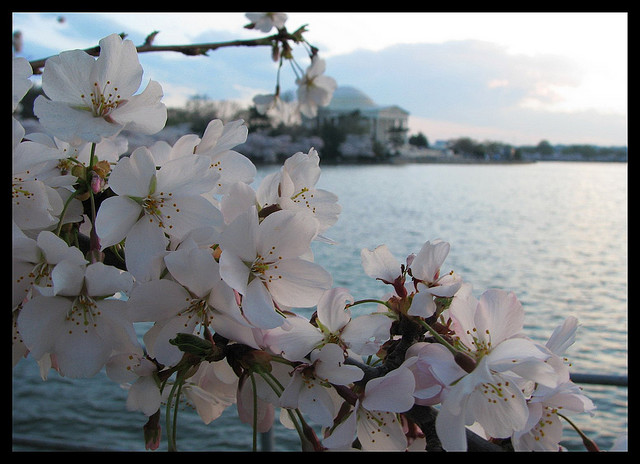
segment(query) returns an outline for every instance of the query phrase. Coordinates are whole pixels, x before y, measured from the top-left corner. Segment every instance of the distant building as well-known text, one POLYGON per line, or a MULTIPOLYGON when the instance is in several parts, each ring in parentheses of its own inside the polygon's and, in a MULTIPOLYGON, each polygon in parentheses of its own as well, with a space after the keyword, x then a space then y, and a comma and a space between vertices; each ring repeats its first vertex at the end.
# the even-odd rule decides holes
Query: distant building
POLYGON ((318 113, 318 123, 325 121, 337 122, 338 117, 342 115, 351 114, 357 111, 363 119, 367 121, 369 129, 369 135, 372 140, 386 145, 391 142, 393 137, 399 137, 402 144, 407 142, 409 112, 396 105, 382 106, 378 105, 368 96, 356 88, 348 86, 336 88, 330 103, 327 107, 320 107, 318 113))

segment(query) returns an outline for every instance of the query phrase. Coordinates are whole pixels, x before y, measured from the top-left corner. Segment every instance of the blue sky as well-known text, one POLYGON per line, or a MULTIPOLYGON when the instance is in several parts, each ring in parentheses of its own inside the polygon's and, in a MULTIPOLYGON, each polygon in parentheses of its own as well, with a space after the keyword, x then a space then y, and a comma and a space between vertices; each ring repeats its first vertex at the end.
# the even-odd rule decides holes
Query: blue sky
MULTIPOLYGON (((290 13, 286 25, 290 32, 308 23, 307 38, 327 61, 327 73, 341 84, 359 88, 380 105, 397 105, 410 112, 410 133, 423 132, 432 141, 468 135, 477 140, 495 140, 517 145, 535 144, 544 139, 554 143, 589 143, 601 145, 627 145, 628 16, 624 13, 323 13, 290 13)), ((13 30, 21 30, 25 41, 21 55, 29 59, 43 58, 67 49, 93 47, 105 35, 124 32, 138 46, 150 32, 159 29, 155 44, 187 44, 259 37, 261 33, 242 28, 248 21, 243 13, 52 13, 13 13, 13 30)), ((213 99, 249 101, 254 94, 273 92, 277 71, 267 48, 234 48, 211 51, 208 57, 188 57, 175 53, 148 53, 139 55, 147 79, 155 79, 163 86, 166 103, 171 107, 198 93, 213 99)), ((294 89, 294 74, 288 66, 281 72, 282 89, 294 89)), ((309 63, 301 49, 295 56, 304 68, 309 63)))

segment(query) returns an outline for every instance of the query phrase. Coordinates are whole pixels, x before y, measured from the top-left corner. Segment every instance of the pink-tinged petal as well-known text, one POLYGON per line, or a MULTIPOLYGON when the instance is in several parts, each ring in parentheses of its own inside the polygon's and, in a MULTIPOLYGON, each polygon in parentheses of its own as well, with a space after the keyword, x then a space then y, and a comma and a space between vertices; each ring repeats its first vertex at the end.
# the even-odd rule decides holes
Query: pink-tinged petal
POLYGON ((267 331, 262 341, 275 353, 280 354, 286 359, 293 361, 303 361, 310 352, 321 343, 324 337, 321 332, 303 317, 296 316, 294 317, 287 317, 283 324, 279 327, 267 331))
POLYGON ((123 157, 113 168, 109 177, 109 185, 114 192, 120 195, 143 198, 150 194, 150 189, 153 179, 156 175, 156 168, 155 161, 152 154, 148 148, 144 147, 139 147, 128 157, 123 157))
POLYGON ((279 261, 276 268, 271 266, 264 276, 265 281, 274 300, 285 306, 292 307, 310 307, 316 305, 326 290, 332 287, 332 276, 324 269, 318 265, 302 259, 293 258, 279 261))
POLYGON ((123 292, 128 293, 131 289, 133 285, 133 279, 132 275, 113 266, 106 265, 100 261, 87 266, 85 273, 85 283, 88 295, 98 297, 104 297, 113 295, 118 292, 123 292))
POLYGON ((117 123, 126 126, 127 130, 138 132, 149 135, 154 134, 162 130, 166 124, 167 116, 167 107, 160 101, 163 95, 163 92, 160 84, 154 81, 150 81, 148 85, 142 93, 132 96, 124 103, 110 113, 110 118, 117 123))
POLYGON ((365 249, 361 249, 361 257, 363 269, 368 276, 382 281, 388 283, 393 283, 400 274, 401 270, 401 265, 391 253, 386 245, 380 245, 372 251, 365 249))
POLYGON ((306 253, 310 250, 310 244, 317 233, 317 221, 309 214, 300 213, 284 210, 268 215, 260 225, 260 233, 259 244, 257 250, 265 259, 268 262, 270 258, 277 259, 291 258, 298 257, 306 253))
POLYGON ((71 309, 72 300, 62 297, 51 297, 37 296, 25 303, 18 317, 18 329, 24 342, 34 359, 39 359, 44 355, 51 352, 55 342, 59 334, 59 328, 62 324, 66 315, 71 309))
POLYGON ((227 188, 226 193, 221 202, 221 210, 223 214, 225 223, 230 223, 241 214, 248 210, 252 207, 256 205, 256 194, 252 187, 242 182, 237 182, 227 188))
POLYGON ((242 306, 243 313, 248 321, 255 327, 263 329, 269 329, 278 327, 284 323, 285 318, 277 313, 270 295, 262 282, 258 279, 254 279, 247 287, 247 292, 243 295, 242 306))
POLYGON ((363 451, 405 451, 407 446, 407 440, 402 427, 394 413, 379 411, 359 411, 359 418, 357 426, 357 432, 358 438, 362 446, 363 451))
POLYGON ((482 294, 479 300, 475 316, 475 326, 478 331, 478 336, 487 341, 490 341, 492 346, 495 347, 502 341, 521 332, 523 328, 524 318, 524 311, 514 292, 508 292, 497 289, 489 289, 482 294))
POLYGON ((312 388, 301 388, 298 401, 299 407, 302 413, 308 416, 311 421, 325 427, 329 427, 333 424, 333 420, 336 413, 334 403, 326 388, 317 383, 312 388))
POLYGON ((101 89, 105 94, 116 91, 123 98, 127 98, 135 93, 139 88, 142 81, 143 69, 139 62, 136 48, 131 40, 124 40, 117 34, 112 34, 100 40, 100 55, 95 63, 93 76, 98 83, 102 86, 101 89))
POLYGON ((162 209, 162 224, 165 232, 179 240, 193 230, 202 227, 211 227, 215 228, 221 226, 224 222, 222 214, 219 209, 210 202, 207 198, 197 195, 189 196, 177 196, 170 199, 165 199, 164 206, 162 209))
POLYGON ((348 450, 352 449, 352 444, 356 436, 357 426, 357 419, 358 421, 356 410, 359 404, 356 404, 355 409, 351 412, 348 415, 341 423, 336 426, 330 436, 324 438, 323 443, 324 446, 331 450, 348 450))
POLYGON ((389 340, 392 320, 384 314, 370 314, 356 317, 345 327, 342 333, 342 339, 348 345, 349 349, 362 356, 367 356, 376 354, 379 350, 382 344, 389 340))
POLYGON ((156 321, 175 316, 179 312, 188 306, 190 295, 182 286, 170 280, 164 279, 159 280, 154 280, 136 285, 133 289, 127 302, 131 319, 135 322, 156 321))
POLYGON ((415 379, 409 368, 401 367, 390 372, 384 376, 370 380, 365 387, 365 397, 361 405, 367 410, 374 411, 404 412, 410 409, 414 403, 413 393, 415 388, 415 379))
POLYGON ((206 297, 211 292, 212 286, 219 276, 219 266, 213 257, 210 250, 205 249, 196 248, 188 250, 177 250, 166 255, 164 259, 168 269, 172 276, 180 283, 187 288, 195 295, 199 297, 206 297))
POLYGON ((469 411, 476 420, 481 424, 488 436, 499 438, 510 437, 515 431, 520 430, 525 426, 528 416, 527 404, 522 392, 514 382, 500 382, 499 377, 497 382, 487 387, 479 386, 471 395, 467 404, 469 411), (495 391, 495 384, 502 384, 500 394, 495 391))
POLYGON ((246 263, 237 255, 233 254, 232 251, 227 249, 222 252, 219 262, 220 267, 219 268, 220 275, 224 282, 233 289, 242 294, 246 294, 250 274, 250 270, 246 263))
POLYGON ((258 218, 256 208, 252 208, 237 216, 231 223, 226 226, 221 235, 220 242, 222 249, 222 256, 226 253, 235 255, 243 261, 251 263, 256 259, 257 253, 258 229, 258 218))
POLYGON ((550 350, 550 351, 559 356, 563 356, 565 352, 574 342, 576 333, 578 326, 578 319, 573 316, 569 316, 563 323, 555 329, 545 346, 550 350))
MULTIPOLYGON (((239 386, 237 405, 238 415, 241 421, 252 426, 257 423, 256 429, 258 433, 262 433, 268 431, 273 424, 275 412, 273 405, 264 401, 257 395, 257 407, 254 408, 254 400, 256 396, 253 392, 253 382, 249 379, 245 379, 243 384, 239 386), (257 412, 254 419, 254 413, 257 409, 257 412)), ((258 375, 255 382, 258 383, 261 379, 258 375)))
POLYGON ((345 306, 355 300, 346 288, 336 287, 325 292, 317 304, 317 312, 319 321, 332 333, 336 333, 346 325, 351 320, 351 311, 345 306))
POLYGON ((135 223, 128 234, 125 243, 125 259, 128 271, 133 275, 138 282, 145 282, 154 279, 159 279, 161 274, 164 270, 165 266, 163 258, 167 253, 167 248, 169 241, 157 223, 149 221, 147 218, 143 218, 135 223))
POLYGON ((92 91, 91 73, 95 62, 95 58, 80 50, 65 51, 56 56, 47 59, 42 77, 42 85, 44 93, 52 100, 74 105, 85 105, 82 95, 88 96, 92 91))
POLYGON ((147 416, 153 415, 161 407, 161 395, 157 384, 152 376, 138 378, 129 389, 126 404, 127 410, 132 411, 140 411, 147 416))
POLYGON ((69 260, 65 260, 57 264, 51 272, 51 279, 53 283, 53 295, 68 296, 76 296, 80 294, 84 283, 85 271, 85 263, 78 264, 69 260))
POLYGON ((449 243, 437 240, 432 243, 426 242, 414 259, 411 265, 412 275, 417 278, 425 281, 429 283, 435 282, 441 267, 449 252, 450 248, 449 243))
POLYGON ((115 196, 106 199, 101 204, 96 220, 95 228, 100 240, 100 245, 102 250, 123 240, 138 220, 142 212, 141 206, 129 198, 120 196, 115 196))
POLYGON ((82 141, 98 143, 105 137, 110 137, 116 135, 122 130, 123 126, 119 124, 111 123, 100 117, 94 117, 89 110, 81 109, 76 109, 63 102, 49 100, 43 96, 38 96, 34 102, 34 113, 38 117, 39 121, 48 132, 60 139, 67 142, 73 142, 82 141))
POLYGON ((344 364, 345 354, 343 349, 335 343, 328 343, 318 350, 314 350, 311 354, 311 361, 315 363, 315 377, 336 385, 347 385, 351 383, 362 379, 365 373, 356 366, 344 364))
POLYGON ((157 182, 156 193, 166 198, 169 193, 173 197, 198 195, 209 192, 214 186, 219 174, 210 168, 210 159, 205 156, 191 154, 170 160, 164 164, 157 174, 157 182))
MULTIPOLYGON (((415 365, 415 368, 424 371, 429 371, 440 384, 447 386, 451 384, 468 374, 462 368, 457 365, 452 354, 447 348, 440 344, 436 343, 425 343, 414 345, 410 349, 412 354, 418 355, 418 360, 415 365)), ((411 353, 408 349, 407 356, 411 353)))
POLYGON ((431 289, 423 285, 418 284, 419 292, 414 295, 409 309, 408 314, 412 316, 417 316, 427 318, 433 315, 436 310, 436 306, 433 295, 430 291, 431 289))
POLYGON ((169 366, 173 366, 181 360, 183 353, 178 347, 170 343, 170 340, 175 338, 178 333, 185 333, 192 334, 197 323, 196 318, 191 317, 187 314, 181 313, 180 315, 157 322, 146 332, 143 338, 146 347, 150 356, 162 364, 169 366))
POLYGON ((260 330, 248 326, 248 322, 244 321, 239 321, 238 318, 222 313, 216 313, 210 325, 215 332, 230 340, 250 346, 256 349, 261 349, 264 344, 256 342, 256 333, 260 330))
POLYGON ((436 420, 436 432, 444 450, 451 452, 462 452, 467 451, 466 428, 463 414, 456 414, 443 406, 439 411, 436 420))

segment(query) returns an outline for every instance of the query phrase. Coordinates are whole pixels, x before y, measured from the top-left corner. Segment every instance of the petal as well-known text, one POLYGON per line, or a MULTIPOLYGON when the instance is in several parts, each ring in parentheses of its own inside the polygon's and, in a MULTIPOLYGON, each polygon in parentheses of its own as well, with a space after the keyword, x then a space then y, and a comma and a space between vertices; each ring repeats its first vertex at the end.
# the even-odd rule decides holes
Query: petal
POLYGON ((310 307, 316 305, 326 290, 330 289, 332 282, 332 276, 324 269, 318 265, 302 259, 293 258, 279 261, 276 268, 271 266, 264 276, 265 281, 274 300, 285 306, 292 307, 310 307))
POLYGON ((392 324, 392 320, 384 314, 370 314, 357 317, 351 320, 344 329, 342 333, 342 338, 349 348, 349 349, 362 356, 367 356, 376 354, 379 350, 382 344, 389 340, 390 336, 390 329, 392 324))
POLYGON ((148 148, 144 147, 139 147, 133 151, 130 156, 121 158, 113 168, 109 178, 109 185, 113 191, 119 195, 123 195, 143 198, 150 194, 150 189, 152 180, 156 175, 156 165, 152 154, 148 148))
POLYGON ((362 403, 363 407, 368 410, 396 412, 404 412, 410 409, 414 403, 413 393, 415 388, 415 380, 413 375, 410 370, 404 367, 401 367, 386 374, 385 376, 373 379, 367 382, 365 389, 365 397, 362 403))
POLYGON ((514 292, 507 292, 497 289, 491 289, 484 292, 480 297, 475 317, 475 325, 480 336, 489 341, 495 346, 502 341, 521 332, 523 328, 524 316, 524 311, 514 292))
POLYGON ((248 285, 246 293, 243 295, 242 306, 243 313, 249 322, 257 328, 268 329, 278 327, 283 324, 285 319, 275 311, 274 305, 271 296, 262 282, 258 279, 255 279, 248 285))
POLYGON ((349 303, 353 303, 355 299, 351 295, 348 290, 344 288, 336 287, 325 292, 317 305, 317 310, 318 318, 322 324, 328 328, 331 333, 336 333, 346 325, 350 321, 351 317, 350 310, 345 306, 349 303))
POLYGON ((188 305, 188 301, 190 297, 189 293, 180 285, 173 281, 165 279, 154 280, 136 285, 133 289, 127 302, 132 320, 137 322, 162 320, 174 316, 188 305))
POLYGON ((116 244, 123 240, 138 221, 142 212, 142 208, 139 204, 127 197, 123 196, 116 196, 105 199, 101 204, 96 218, 95 229, 100 241, 101 250, 116 244))
POLYGON ((138 282, 143 282, 154 279, 159 279, 161 274, 165 270, 164 258, 169 241, 161 229, 156 223, 143 218, 134 224, 127 236, 125 243, 125 259, 128 271, 133 275, 138 282))
POLYGON ((258 227, 258 218, 256 209, 253 207, 239 215, 229 224, 225 228, 221 235, 220 242, 222 249, 222 257, 226 253, 234 255, 243 261, 252 263, 256 259, 257 253, 258 227))
POLYGON ((214 259, 210 251, 198 248, 187 250, 180 250, 169 253, 164 259, 168 269, 172 276, 180 283, 187 288, 195 295, 199 297, 206 297, 211 291, 213 285, 219 278, 219 266, 214 259))
POLYGON ((322 386, 318 383, 314 383, 311 388, 301 388, 298 401, 299 407, 302 413, 308 415, 310 420, 322 426, 327 427, 331 426, 336 412, 334 404, 326 388, 322 386))
POLYGON ((398 276, 400 276, 401 268, 400 264, 391 253, 386 245, 380 245, 372 251, 365 249, 361 249, 361 257, 363 269, 367 275, 373 278, 381 280, 388 283, 393 283, 398 276))
POLYGON ((133 279, 132 275, 113 266, 106 265, 100 261, 87 266, 85 273, 85 283, 88 295, 98 297, 111 296, 118 292, 128 293, 131 289, 133 285, 133 279))
POLYGON ((155 134, 164 128, 167 118, 167 107, 160 101, 163 95, 163 92, 160 84, 154 81, 150 81, 148 85, 142 93, 131 97, 124 103, 110 113, 110 118, 117 123, 126 126, 127 130, 149 135, 155 134))
POLYGON ((293 211, 282 210, 271 214, 264 219, 260 225, 257 251, 268 261, 268 257, 272 256, 278 259, 298 257, 309 251, 311 242, 317 233, 317 221, 309 214, 293 212, 293 211))
POLYGON ((405 451, 407 446, 407 441, 402 427, 394 413, 379 411, 371 412, 359 411, 359 418, 357 426, 357 432, 358 438, 362 446, 363 451, 405 451))
POLYGON ((307 355, 323 341, 323 334, 307 320, 302 317, 297 316, 295 317, 288 317, 281 326, 267 331, 263 340, 266 345, 275 353, 280 354, 286 359, 293 361, 304 361, 307 355))
POLYGON ((439 271, 450 250, 449 243, 437 240, 432 243, 428 241, 423 246, 412 262, 411 266, 412 276, 430 283, 434 282, 439 271))
POLYGON ((25 344, 29 349, 32 355, 35 359, 39 359, 45 354, 51 352, 66 314, 70 311, 72 302, 69 299, 61 297, 51 297, 37 296, 25 303, 18 317, 18 329, 25 344))

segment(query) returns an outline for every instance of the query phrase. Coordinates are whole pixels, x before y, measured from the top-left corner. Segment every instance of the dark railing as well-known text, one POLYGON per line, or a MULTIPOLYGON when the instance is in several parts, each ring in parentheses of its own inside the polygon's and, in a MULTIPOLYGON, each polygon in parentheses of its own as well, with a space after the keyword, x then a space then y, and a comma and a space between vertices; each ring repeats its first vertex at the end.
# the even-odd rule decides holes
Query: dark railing
MULTIPOLYGON (((109 451, 89 447, 50 440, 34 439, 27 437, 13 435, 12 442, 14 447, 23 447, 27 450, 71 451, 78 451, 82 452, 93 451, 109 451)), ((619 375, 583 374, 577 373, 571 373, 571 380, 576 383, 584 384, 628 387, 628 376, 619 375)), ((271 430, 261 434, 261 438, 260 443, 261 447, 261 451, 273 451, 273 434, 271 430)))

